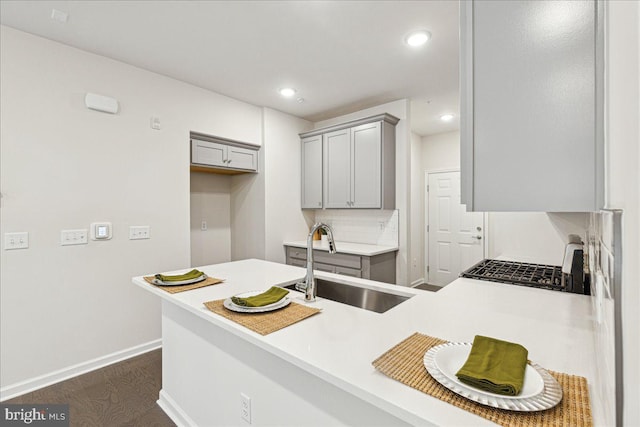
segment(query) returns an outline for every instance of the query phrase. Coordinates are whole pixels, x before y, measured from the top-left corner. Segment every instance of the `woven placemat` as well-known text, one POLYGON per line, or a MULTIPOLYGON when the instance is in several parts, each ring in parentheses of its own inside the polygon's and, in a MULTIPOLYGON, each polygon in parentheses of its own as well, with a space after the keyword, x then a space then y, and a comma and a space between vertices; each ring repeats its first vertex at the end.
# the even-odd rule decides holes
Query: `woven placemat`
POLYGON ((273 311, 261 313, 239 313, 226 309, 223 305, 224 300, 216 300, 203 303, 207 309, 262 335, 266 335, 291 325, 320 312, 320 309, 306 306, 292 302, 284 308, 273 311))
POLYGON ((563 392, 563 400, 555 407, 544 411, 532 412, 519 412, 497 409, 481 405, 465 398, 451 391, 436 381, 427 371, 423 363, 423 356, 431 347, 448 342, 441 339, 415 333, 395 346, 372 362, 373 366, 378 370, 393 379, 432 396, 503 426, 530 427, 570 427, 593 426, 587 382, 585 378, 551 371, 547 371, 561 384, 563 392))
POLYGON ((193 284, 182 285, 176 286, 162 286, 156 285, 152 282, 155 277, 153 276, 147 276, 143 277, 146 282, 155 287, 163 290, 169 293, 173 294, 181 292, 213 285, 218 284, 223 282, 223 280, 218 278, 208 277, 204 280, 193 284))

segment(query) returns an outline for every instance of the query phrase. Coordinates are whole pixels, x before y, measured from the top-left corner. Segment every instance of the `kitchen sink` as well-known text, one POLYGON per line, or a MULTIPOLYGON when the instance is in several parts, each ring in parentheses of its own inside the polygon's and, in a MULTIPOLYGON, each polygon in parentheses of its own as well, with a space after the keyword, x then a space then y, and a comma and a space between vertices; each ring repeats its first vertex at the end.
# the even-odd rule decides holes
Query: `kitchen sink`
MULTIPOLYGON (((379 313, 383 313, 401 303, 409 299, 413 295, 401 295, 363 287, 352 284, 336 282, 316 277, 317 296, 348 305, 379 313)), ((295 283, 284 287, 285 289, 296 290, 295 283)))

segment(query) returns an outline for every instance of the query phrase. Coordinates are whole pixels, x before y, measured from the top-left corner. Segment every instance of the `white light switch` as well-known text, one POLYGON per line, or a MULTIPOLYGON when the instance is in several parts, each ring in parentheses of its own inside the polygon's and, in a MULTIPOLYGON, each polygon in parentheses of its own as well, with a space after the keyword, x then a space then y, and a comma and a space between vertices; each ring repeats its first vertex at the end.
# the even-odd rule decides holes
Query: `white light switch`
POLYGON ((70 245, 80 245, 88 243, 88 234, 86 229, 77 229, 73 230, 61 230, 61 246, 70 245))
POLYGON ((102 222, 98 223, 91 223, 91 240, 107 240, 111 239, 112 235, 112 226, 110 222, 102 222))
POLYGON ((150 226, 130 226, 129 229, 129 239, 131 240, 146 239, 150 239, 150 226))
POLYGON ((160 122, 160 118, 156 117, 151 117, 150 122, 150 127, 155 130, 160 130, 161 128, 160 122))
POLYGON ((14 233, 5 233, 4 248, 5 250, 24 249, 29 248, 29 239, 28 232, 18 232, 14 233))

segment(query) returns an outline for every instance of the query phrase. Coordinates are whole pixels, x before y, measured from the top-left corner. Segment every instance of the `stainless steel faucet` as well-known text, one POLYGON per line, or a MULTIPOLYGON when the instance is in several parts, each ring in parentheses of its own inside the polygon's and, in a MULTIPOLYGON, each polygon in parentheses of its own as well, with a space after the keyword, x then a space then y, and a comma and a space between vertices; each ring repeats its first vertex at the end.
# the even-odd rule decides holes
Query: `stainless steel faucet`
POLYGON ((313 234, 319 229, 323 229, 326 231, 328 240, 330 254, 336 254, 336 249, 333 237, 333 231, 329 225, 322 223, 316 223, 312 228, 307 239, 307 271, 304 284, 300 283, 296 285, 296 289, 301 291, 304 290, 305 294, 305 301, 311 302, 315 301, 317 293, 316 284, 313 272, 313 234))

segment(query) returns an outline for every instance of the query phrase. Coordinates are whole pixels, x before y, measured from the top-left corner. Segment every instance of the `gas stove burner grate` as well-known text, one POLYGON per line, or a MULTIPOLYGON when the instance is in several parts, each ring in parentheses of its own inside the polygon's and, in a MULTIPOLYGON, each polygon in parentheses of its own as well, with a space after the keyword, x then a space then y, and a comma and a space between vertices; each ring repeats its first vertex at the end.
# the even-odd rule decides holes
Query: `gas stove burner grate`
POLYGON ((557 266, 485 259, 464 272, 460 275, 461 277, 505 283, 563 291, 562 276, 561 267, 557 266))

